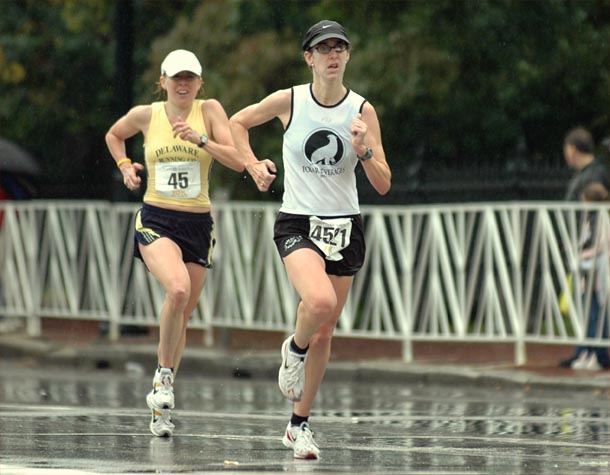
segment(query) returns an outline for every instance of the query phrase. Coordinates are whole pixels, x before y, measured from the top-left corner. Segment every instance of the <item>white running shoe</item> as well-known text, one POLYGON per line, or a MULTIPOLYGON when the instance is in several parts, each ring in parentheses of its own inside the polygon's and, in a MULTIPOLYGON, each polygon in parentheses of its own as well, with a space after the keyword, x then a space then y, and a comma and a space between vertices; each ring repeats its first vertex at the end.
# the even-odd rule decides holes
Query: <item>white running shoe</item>
POLYGON ((282 440, 283 444, 287 447, 293 449, 294 458, 299 459, 319 459, 320 450, 314 439, 313 434, 307 422, 302 422, 300 426, 292 426, 289 422, 286 431, 282 440))
POLYGON ((586 351, 580 351, 582 352, 578 355, 577 359, 572 362, 571 367, 572 369, 579 370, 585 369, 587 362, 588 356, 588 352, 586 351))
POLYGON ((293 336, 289 336, 283 343, 281 349, 282 363, 279 370, 278 377, 278 382, 280 390, 285 398, 293 402, 297 402, 301 400, 303 395, 305 383, 305 365, 306 355, 298 355, 291 351, 290 344, 293 336))
POLYGON ((584 365, 583 369, 591 371, 599 371, 604 368, 599 364, 596 353, 592 351, 588 355, 584 365))
POLYGON ((147 403, 150 408, 159 410, 166 409, 174 409, 173 372, 169 368, 161 368, 156 371, 153 381, 153 389, 147 396, 147 403))
POLYGON ((171 410, 167 409, 158 410, 152 407, 152 416, 151 421, 149 425, 150 430, 155 436, 162 437, 169 437, 173 435, 173 431, 175 427, 171 420, 171 410))

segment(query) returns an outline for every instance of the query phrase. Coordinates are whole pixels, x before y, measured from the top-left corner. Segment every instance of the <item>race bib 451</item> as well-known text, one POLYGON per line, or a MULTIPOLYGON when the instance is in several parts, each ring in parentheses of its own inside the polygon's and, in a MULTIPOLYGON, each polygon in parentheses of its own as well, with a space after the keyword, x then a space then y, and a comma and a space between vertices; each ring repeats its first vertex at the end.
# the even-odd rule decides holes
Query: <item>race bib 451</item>
POLYGON ((351 218, 343 218, 321 219, 313 215, 310 219, 310 225, 309 238, 324 254, 329 261, 338 261, 344 258, 339 252, 349 246, 352 224, 351 218))

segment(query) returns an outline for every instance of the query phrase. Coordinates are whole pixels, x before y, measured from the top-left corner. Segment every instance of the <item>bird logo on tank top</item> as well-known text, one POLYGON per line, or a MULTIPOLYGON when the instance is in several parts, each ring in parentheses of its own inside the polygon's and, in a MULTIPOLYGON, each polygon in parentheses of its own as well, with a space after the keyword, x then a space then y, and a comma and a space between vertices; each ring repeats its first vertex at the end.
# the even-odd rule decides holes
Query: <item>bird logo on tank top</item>
POLYGON ((339 136, 333 131, 328 129, 319 129, 311 134, 305 141, 304 148, 304 152, 307 159, 312 165, 323 166, 335 166, 344 158, 344 147, 343 142, 339 136))

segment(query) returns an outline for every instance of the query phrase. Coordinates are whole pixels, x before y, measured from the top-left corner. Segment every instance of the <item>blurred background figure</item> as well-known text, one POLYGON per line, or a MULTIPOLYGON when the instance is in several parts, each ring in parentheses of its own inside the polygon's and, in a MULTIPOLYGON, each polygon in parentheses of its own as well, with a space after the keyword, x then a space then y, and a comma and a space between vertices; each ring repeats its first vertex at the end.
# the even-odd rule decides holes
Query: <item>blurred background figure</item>
MULTIPOLYGON (((13 142, 0 138, 0 201, 9 200, 25 200, 35 197, 35 190, 30 181, 31 177, 40 174, 40 169, 36 160, 31 154, 13 142)), ((20 319, 6 319, 0 315, 0 334, 12 332, 22 327, 24 322, 20 319)), ((0 228, 2 227, 4 216, 4 212, 0 209, 0 228)), ((0 280, 0 294, 2 291, 2 283, 0 280)))
MULTIPOLYGON (((603 325, 602 338, 608 338, 608 330, 607 305, 603 303, 608 299, 603 296, 604 290, 607 286, 609 249, 610 243, 608 232, 598 229, 599 223, 599 211, 594 210, 586 212, 579 257, 579 267, 582 278, 580 289, 585 308, 590 285, 591 287, 590 293, 589 314, 586 336, 590 338, 597 337, 599 325, 603 325)), ((597 371, 610 368, 610 357, 608 348, 588 346, 578 346, 569 366, 573 369, 597 371)), ((599 183, 590 183, 582 192, 581 199, 584 203, 599 202, 608 202, 610 198, 609 190, 599 183)))
MULTIPOLYGON (((564 157, 567 165, 575 171, 567 186, 565 200, 570 201, 604 201, 604 190, 606 195, 610 189, 610 175, 607 164, 595 156, 595 144, 591 133, 583 127, 577 127, 570 130, 565 136, 563 146, 564 157)), ((575 364, 582 369, 586 355, 583 347, 578 347, 572 356, 560 361, 560 366, 570 368, 575 364)), ((591 303, 592 309, 597 302, 597 295, 595 301, 591 303)), ((591 228, 592 223, 588 222, 586 228, 591 228)), ((586 246, 583 242, 587 239, 583 236, 582 246, 586 246)))
POLYGON ((40 168, 36 159, 28 152, 18 145, 8 140, 0 138, 0 200, 21 200, 33 198, 36 194, 33 186, 30 181, 32 177, 40 174, 40 168))
POLYGON ((603 185, 606 189, 610 189, 610 177, 607 164, 595 156, 595 144, 591 133, 583 127, 578 127, 571 130, 565 135, 563 148, 564 156, 567 165, 575 171, 568 185, 565 197, 567 201, 576 201, 581 199, 583 191, 589 184, 596 183, 603 185))
MULTIPOLYGON (((579 126, 568 131, 564 138, 563 151, 565 162, 574 172, 568 184, 564 200, 571 201, 585 200, 584 190, 592 184, 596 184, 605 190, 610 190, 610 175, 606 164, 595 156, 595 144, 591 133, 585 128, 579 126)), ((560 361, 560 366, 570 368, 582 354, 584 359, 583 347, 578 347, 572 356, 560 361)), ((583 366, 582 362, 576 366, 583 366)))
MULTIPOLYGON (((17 174, 5 171, 0 168, 0 201, 7 200, 26 200, 35 197, 35 191, 33 186, 30 182, 28 177, 21 174, 17 174)), ((4 217, 4 212, 0 211, 0 228, 2 225, 4 217)))

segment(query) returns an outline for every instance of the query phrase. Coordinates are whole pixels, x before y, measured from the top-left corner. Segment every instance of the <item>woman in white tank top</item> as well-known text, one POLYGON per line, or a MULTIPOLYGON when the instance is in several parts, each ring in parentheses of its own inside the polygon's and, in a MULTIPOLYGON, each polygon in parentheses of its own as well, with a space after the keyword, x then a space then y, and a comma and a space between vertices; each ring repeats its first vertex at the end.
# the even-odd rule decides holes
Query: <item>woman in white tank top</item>
POLYGON ((350 58, 350 43, 344 28, 335 21, 324 20, 313 25, 305 35, 302 46, 304 60, 312 73, 312 83, 274 92, 258 103, 248 106, 234 115, 230 121, 236 147, 243 158, 245 166, 260 191, 267 191, 275 178, 276 167, 272 160, 258 160, 248 141, 248 129, 278 118, 284 126, 283 161, 285 174, 283 203, 275 225, 274 239, 290 280, 301 298, 298 308, 295 333, 282 344, 282 360, 278 380, 282 394, 294 403, 292 416, 283 437, 283 444, 292 449, 295 458, 315 459, 319 457, 319 450, 308 424, 308 418, 328 363, 332 334, 347 298, 355 274, 362 264, 365 250, 363 229, 359 209, 354 169, 360 164, 373 188, 382 196, 390 190, 391 174, 382 145, 379 121, 374 107, 343 84, 343 77, 350 58))

